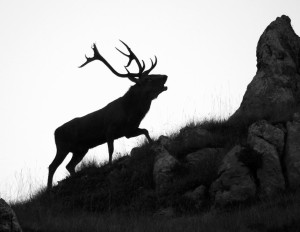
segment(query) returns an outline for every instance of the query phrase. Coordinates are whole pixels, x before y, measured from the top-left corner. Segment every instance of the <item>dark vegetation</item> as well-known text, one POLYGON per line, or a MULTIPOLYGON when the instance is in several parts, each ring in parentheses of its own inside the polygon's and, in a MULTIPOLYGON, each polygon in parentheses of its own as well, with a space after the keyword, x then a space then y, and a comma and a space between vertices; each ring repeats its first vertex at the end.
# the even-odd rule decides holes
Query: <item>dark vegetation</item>
MULTIPOLYGON (((21 225, 25 231, 196 231, 223 231, 299 231, 300 193, 289 193, 279 196, 274 200, 257 201, 224 209, 215 208, 209 199, 201 205, 185 197, 184 193, 201 185, 208 187, 218 177, 217 168, 226 152, 236 144, 246 144, 247 130, 249 123, 234 120, 208 120, 198 123, 190 123, 176 134, 170 135, 171 141, 168 147, 169 152, 181 161, 173 170, 175 175, 173 183, 169 184, 165 193, 159 193, 155 191, 153 179, 153 168, 155 157, 150 145, 146 142, 128 154, 115 159, 111 166, 105 163, 100 164, 93 162, 82 164, 75 175, 67 178, 59 183, 49 192, 42 190, 25 202, 14 203, 13 207, 19 219, 21 225), (204 158, 205 162, 196 168, 189 168, 184 156, 204 147, 219 147, 223 149, 220 153, 204 158), (205 129, 210 132, 207 141, 197 141, 189 131, 194 131, 198 129, 205 129), (170 208, 174 209, 173 217, 161 218, 165 216, 159 214, 160 210, 170 208), (183 146, 185 138, 189 140, 190 146, 183 146), (289 228, 296 228, 299 230, 289 230, 289 228)), ((239 159, 252 169, 258 168, 260 164, 259 157, 254 154, 251 160, 242 152, 239 159)))
POLYGON ((18 204, 14 206, 24 232, 40 232, 45 231, 49 232, 66 231, 70 232, 103 231, 123 231, 127 232, 138 231, 146 232, 167 231, 184 232, 196 231, 215 232, 236 231, 241 232, 245 231, 282 232, 296 232, 300 231, 300 222, 299 218, 300 212, 300 193, 291 193, 278 196, 275 199, 262 201, 250 206, 242 206, 231 209, 223 210, 219 209, 207 210, 195 215, 186 215, 183 217, 165 217, 158 215, 150 215, 146 213, 118 213, 114 212, 98 213, 91 213, 81 210, 65 212, 60 211, 58 207, 56 208, 50 205, 46 206, 37 201, 32 200, 26 204, 18 204))

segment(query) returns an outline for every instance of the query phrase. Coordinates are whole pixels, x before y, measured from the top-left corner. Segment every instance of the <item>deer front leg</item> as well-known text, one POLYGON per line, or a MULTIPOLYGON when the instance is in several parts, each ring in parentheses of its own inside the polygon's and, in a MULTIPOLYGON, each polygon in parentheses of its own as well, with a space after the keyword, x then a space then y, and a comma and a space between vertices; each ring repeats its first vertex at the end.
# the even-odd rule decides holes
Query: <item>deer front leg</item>
POLYGON ((126 138, 129 138, 138 136, 143 134, 144 135, 145 135, 149 142, 149 143, 153 143, 153 140, 150 138, 149 133, 147 129, 138 128, 134 128, 136 129, 130 131, 130 132, 126 134, 126 138))
POLYGON ((112 162, 112 157, 114 150, 114 140, 109 140, 108 142, 107 140, 109 155, 109 163, 111 166, 112 162))

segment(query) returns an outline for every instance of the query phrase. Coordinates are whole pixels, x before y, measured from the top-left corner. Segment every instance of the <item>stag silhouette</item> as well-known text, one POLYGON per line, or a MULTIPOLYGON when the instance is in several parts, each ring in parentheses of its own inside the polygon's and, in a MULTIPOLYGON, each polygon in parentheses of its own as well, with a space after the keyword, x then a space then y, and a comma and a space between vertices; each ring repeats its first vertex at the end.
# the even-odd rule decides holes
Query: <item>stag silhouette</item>
POLYGON ((147 130, 138 127, 150 108, 152 100, 158 97, 158 95, 168 89, 164 85, 167 80, 167 75, 149 74, 155 67, 157 63, 156 55, 154 63, 151 58, 151 67, 145 71, 145 64, 142 59, 142 64, 129 47, 122 41, 129 53, 128 55, 116 48, 121 53, 129 58, 128 64, 125 67, 127 74, 122 74, 116 71, 103 57, 99 52, 95 44, 92 47, 94 53, 93 57, 86 57, 86 62, 81 65, 80 68, 97 59, 106 65, 116 76, 123 78, 127 78, 136 84, 131 86, 125 95, 113 101, 100 110, 93 112, 82 117, 76 118, 64 124, 56 129, 54 134, 57 151, 56 155, 49 167, 48 182, 48 189, 52 188, 53 175, 70 151, 73 155, 66 167, 72 176, 75 172, 75 167, 83 158, 89 149, 105 143, 108 143, 109 159, 109 164, 112 164, 112 157, 114 149, 114 140, 124 136, 128 138, 141 135, 145 135, 149 142, 153 142, 147 130), (132 61, 135 61, 139 69, 137 73, 132 73, 127 69, 130 65, 132 61))

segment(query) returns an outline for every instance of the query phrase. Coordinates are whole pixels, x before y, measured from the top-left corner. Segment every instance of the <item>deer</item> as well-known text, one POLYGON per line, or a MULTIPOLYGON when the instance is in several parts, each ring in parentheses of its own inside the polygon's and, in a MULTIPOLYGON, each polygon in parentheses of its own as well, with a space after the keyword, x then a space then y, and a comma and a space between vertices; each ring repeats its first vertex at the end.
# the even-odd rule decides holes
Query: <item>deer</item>
POLYGON ((157 59, 155 55, 155 62, 151 59, 151 67, 145 71, 145 61, 141 62, 126 43, 120 40, 127 49, 128 54, 123 52, 117 48, 118 51, 129 59, 127 65, 124 66, 127 73, 119 73, 111 65, 99 52, 96 44, 92 44, 93 57, 88 57, 85 55, 86 61, 78 68, 81 68, 92 62, 97 60, 101 62, 116 76, 122 78, 127 78, 134 83, 124 95, 111 102, 101 109, 81 117, 74 118, 56 129, 54 133, 56 148, 56 155, 49 168, 47 187, 48 190, 52 188, 53 177, 56 170, 70 152, 72 157, 66 167, 71 176, 75 174, 75 168, 91 148, 107 143, 109 156, 109 165, 112 165, 112 158, 114 150, 114 140, 124 137, 129 138, 144 135, 150 144, 154 142, 150 137, 147 129, 139 128, 141 122, 149 110, 153 99, 154 101, 160 94, 168 89, 165 85, 167 79, 167 75, 155 74, 149 74, 157 66, 157 59), (129 67, 134 60, 137 64, 138 72, 134 73, 129 71, 129 67))

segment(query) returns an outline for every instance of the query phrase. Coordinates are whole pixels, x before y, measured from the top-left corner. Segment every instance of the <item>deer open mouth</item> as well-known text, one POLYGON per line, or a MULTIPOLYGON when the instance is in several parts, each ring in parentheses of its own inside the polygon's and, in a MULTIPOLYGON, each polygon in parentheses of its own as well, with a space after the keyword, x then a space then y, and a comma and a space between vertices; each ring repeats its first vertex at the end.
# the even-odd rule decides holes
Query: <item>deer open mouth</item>
POLYGON ((165 75, 163 75, 162 80, 162 88, 161 92, 165 91, 169 88, 166 86, 163 85, 165 84, 167 80, 167 76, 165 75))
POLYGON ((160 94, 168 89, 168 87, 164 86, 162 86, 162 87, 153 92, 152 99, 156 99, 158 96, 160 94))

